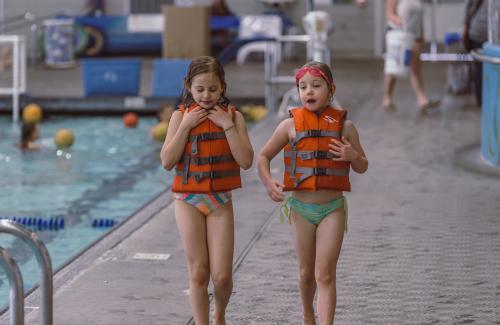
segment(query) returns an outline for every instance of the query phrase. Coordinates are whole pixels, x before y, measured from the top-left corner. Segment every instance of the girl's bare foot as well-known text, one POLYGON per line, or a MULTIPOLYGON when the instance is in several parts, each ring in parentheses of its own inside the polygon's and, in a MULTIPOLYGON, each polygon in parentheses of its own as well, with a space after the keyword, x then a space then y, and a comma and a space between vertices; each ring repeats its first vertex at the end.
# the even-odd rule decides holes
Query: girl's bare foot
POLYGON ((316 325, 315 319, 314 317, 312 318, 308 317, 304 317, 302 323, 302 325, 316 325))
POLYGON ((419 111, 424 113, 431 112, 432 112, 437 109, 440 104, 440 101, 438 100, 428 100, 427 102, 421 105, 419 105, 419 111))
POLYGON ((225 318, 216 318, 214 317, 213 321, 213 325, 226 325, 226 323, 225 318))
POLYGON ((384 100, 383 102, 383 106, 386 111, 392 112, 396 111, 396 107, 392 101, 388 100, 384 100))

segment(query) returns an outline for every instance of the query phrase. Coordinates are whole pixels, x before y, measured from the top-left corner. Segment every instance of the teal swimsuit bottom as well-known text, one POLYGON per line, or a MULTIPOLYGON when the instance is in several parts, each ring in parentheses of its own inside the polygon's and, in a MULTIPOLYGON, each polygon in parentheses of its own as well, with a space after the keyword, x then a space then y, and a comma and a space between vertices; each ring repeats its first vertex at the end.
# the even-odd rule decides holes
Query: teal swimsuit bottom
POLYGON ((282 204, 281 211, 281 215, 280 219, 283 222, 285 216, 290 220, 290 215, 291 209, 298 214, 303 218, 312 224, 317 225, 325 218, 330 214, 338 209, 343 207, 345 211, 345 230, 347 233, 347 223, 348 217, 347 202, 344 196, 338 198, 326 203, 322 204, 315 204, 305 203, 299 200, 292 196, 291 196, 282 204))

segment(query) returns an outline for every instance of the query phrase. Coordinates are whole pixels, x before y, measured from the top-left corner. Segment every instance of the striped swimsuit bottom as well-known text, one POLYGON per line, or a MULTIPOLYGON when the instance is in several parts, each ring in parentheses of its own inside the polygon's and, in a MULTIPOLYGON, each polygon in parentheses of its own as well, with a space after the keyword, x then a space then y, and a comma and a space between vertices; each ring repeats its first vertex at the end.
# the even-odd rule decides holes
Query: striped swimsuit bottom
POLYGON ((231 200, 232 196, 230 191, 226 192, 202 193, 173 193, 174 199, 180 200, 195 207, 197 209, 204 215, 206 216, 216 209, 224 205, 231 200))

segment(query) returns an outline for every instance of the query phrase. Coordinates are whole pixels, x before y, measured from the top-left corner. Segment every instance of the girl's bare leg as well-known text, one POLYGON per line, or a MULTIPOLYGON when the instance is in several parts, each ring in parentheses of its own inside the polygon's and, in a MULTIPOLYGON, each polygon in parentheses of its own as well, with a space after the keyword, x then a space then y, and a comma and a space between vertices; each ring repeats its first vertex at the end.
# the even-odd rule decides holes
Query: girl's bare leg
POLYGON ((232 201, 217 209, 207 216, 207 238, 209 257, 210 270, 214 288, 214 292, 215 308, 213 320, 213 325, 225 325, 225 313, 232 291, 233 286, 232 277, 232 267, 234 248, 234 223, 232 201))
POLYGON ((318 226, 316 233, 316 255, 315 276, 318 287, 318 299, 317 303, 318 311, 318 316, 320 325, 329 325, 333 324, 335 314, 336 302, 336 268, 341 249, 344 234, 345 218, 343 209, 338 209, 322 220, 318 226))
POLYGON ((208 285, 210 276, 207 241, 206 217, 202 214, 194 207, 180 200, 175 200, 175 212, 177 225, 187 260, 189 275, 189 296, 193 317, 197 325, 209 325, 209 312, 208 285))
POLYGON ((299 288, 301 296, 303 308, 303 325, 315 325, 315 316, 313 302, 316 289, 316 284, 314 276, 314 272, 316 243, 316 227, 300 216, 292 211, 291 216, 291 220, 294 243, 295 248, 299 264, 299 288))

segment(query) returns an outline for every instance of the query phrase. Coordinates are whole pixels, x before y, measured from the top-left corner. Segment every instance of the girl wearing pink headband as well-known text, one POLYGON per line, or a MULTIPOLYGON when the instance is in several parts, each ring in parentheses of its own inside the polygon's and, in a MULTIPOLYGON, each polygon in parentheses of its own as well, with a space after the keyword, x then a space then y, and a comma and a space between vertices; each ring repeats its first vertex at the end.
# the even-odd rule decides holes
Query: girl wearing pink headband
POLYGON ((302 325, 316 324, 314 305, 315 292, 318 287, 317 312, 320 324, 333 324, 336 302, 336 266, 340 254, 344 233, 347 228, 347 206, 343 191, 350 191, 349 172, 350 168, 361 174, 368 169, 368 161, 359 140, 358 133, 352 122, 346 119, 346 111, 339 108, 333 108, 330 104, 336 89, 330 69, 326 64, 318 62, 309 62, 296 72, 295 77, 302 107, 291 109, 289 118, 281 122, 271 137, 258 154, 257 163, 260 178, 267 190, 269 196, 273 201, 282 202, 282 215, 288 217, 290 222, 299 264, 299 286, 303 310, 302 325), (273 178, 270 172, 270 161, 284 148, 284 177, 282 181, 273 178), (291 191, 292 195, 285 199, 284 191, 291 191))
POLYGON ((299 81, 306 73, 309 73, 313 75, 313 76, 322 77, 328 84, 332 84, 333 82, 331 74, 328 77, 320 68, 312 66, 305 66, 303 67, 297 71, 295 75, 296 82, 297 86, 299 81))

